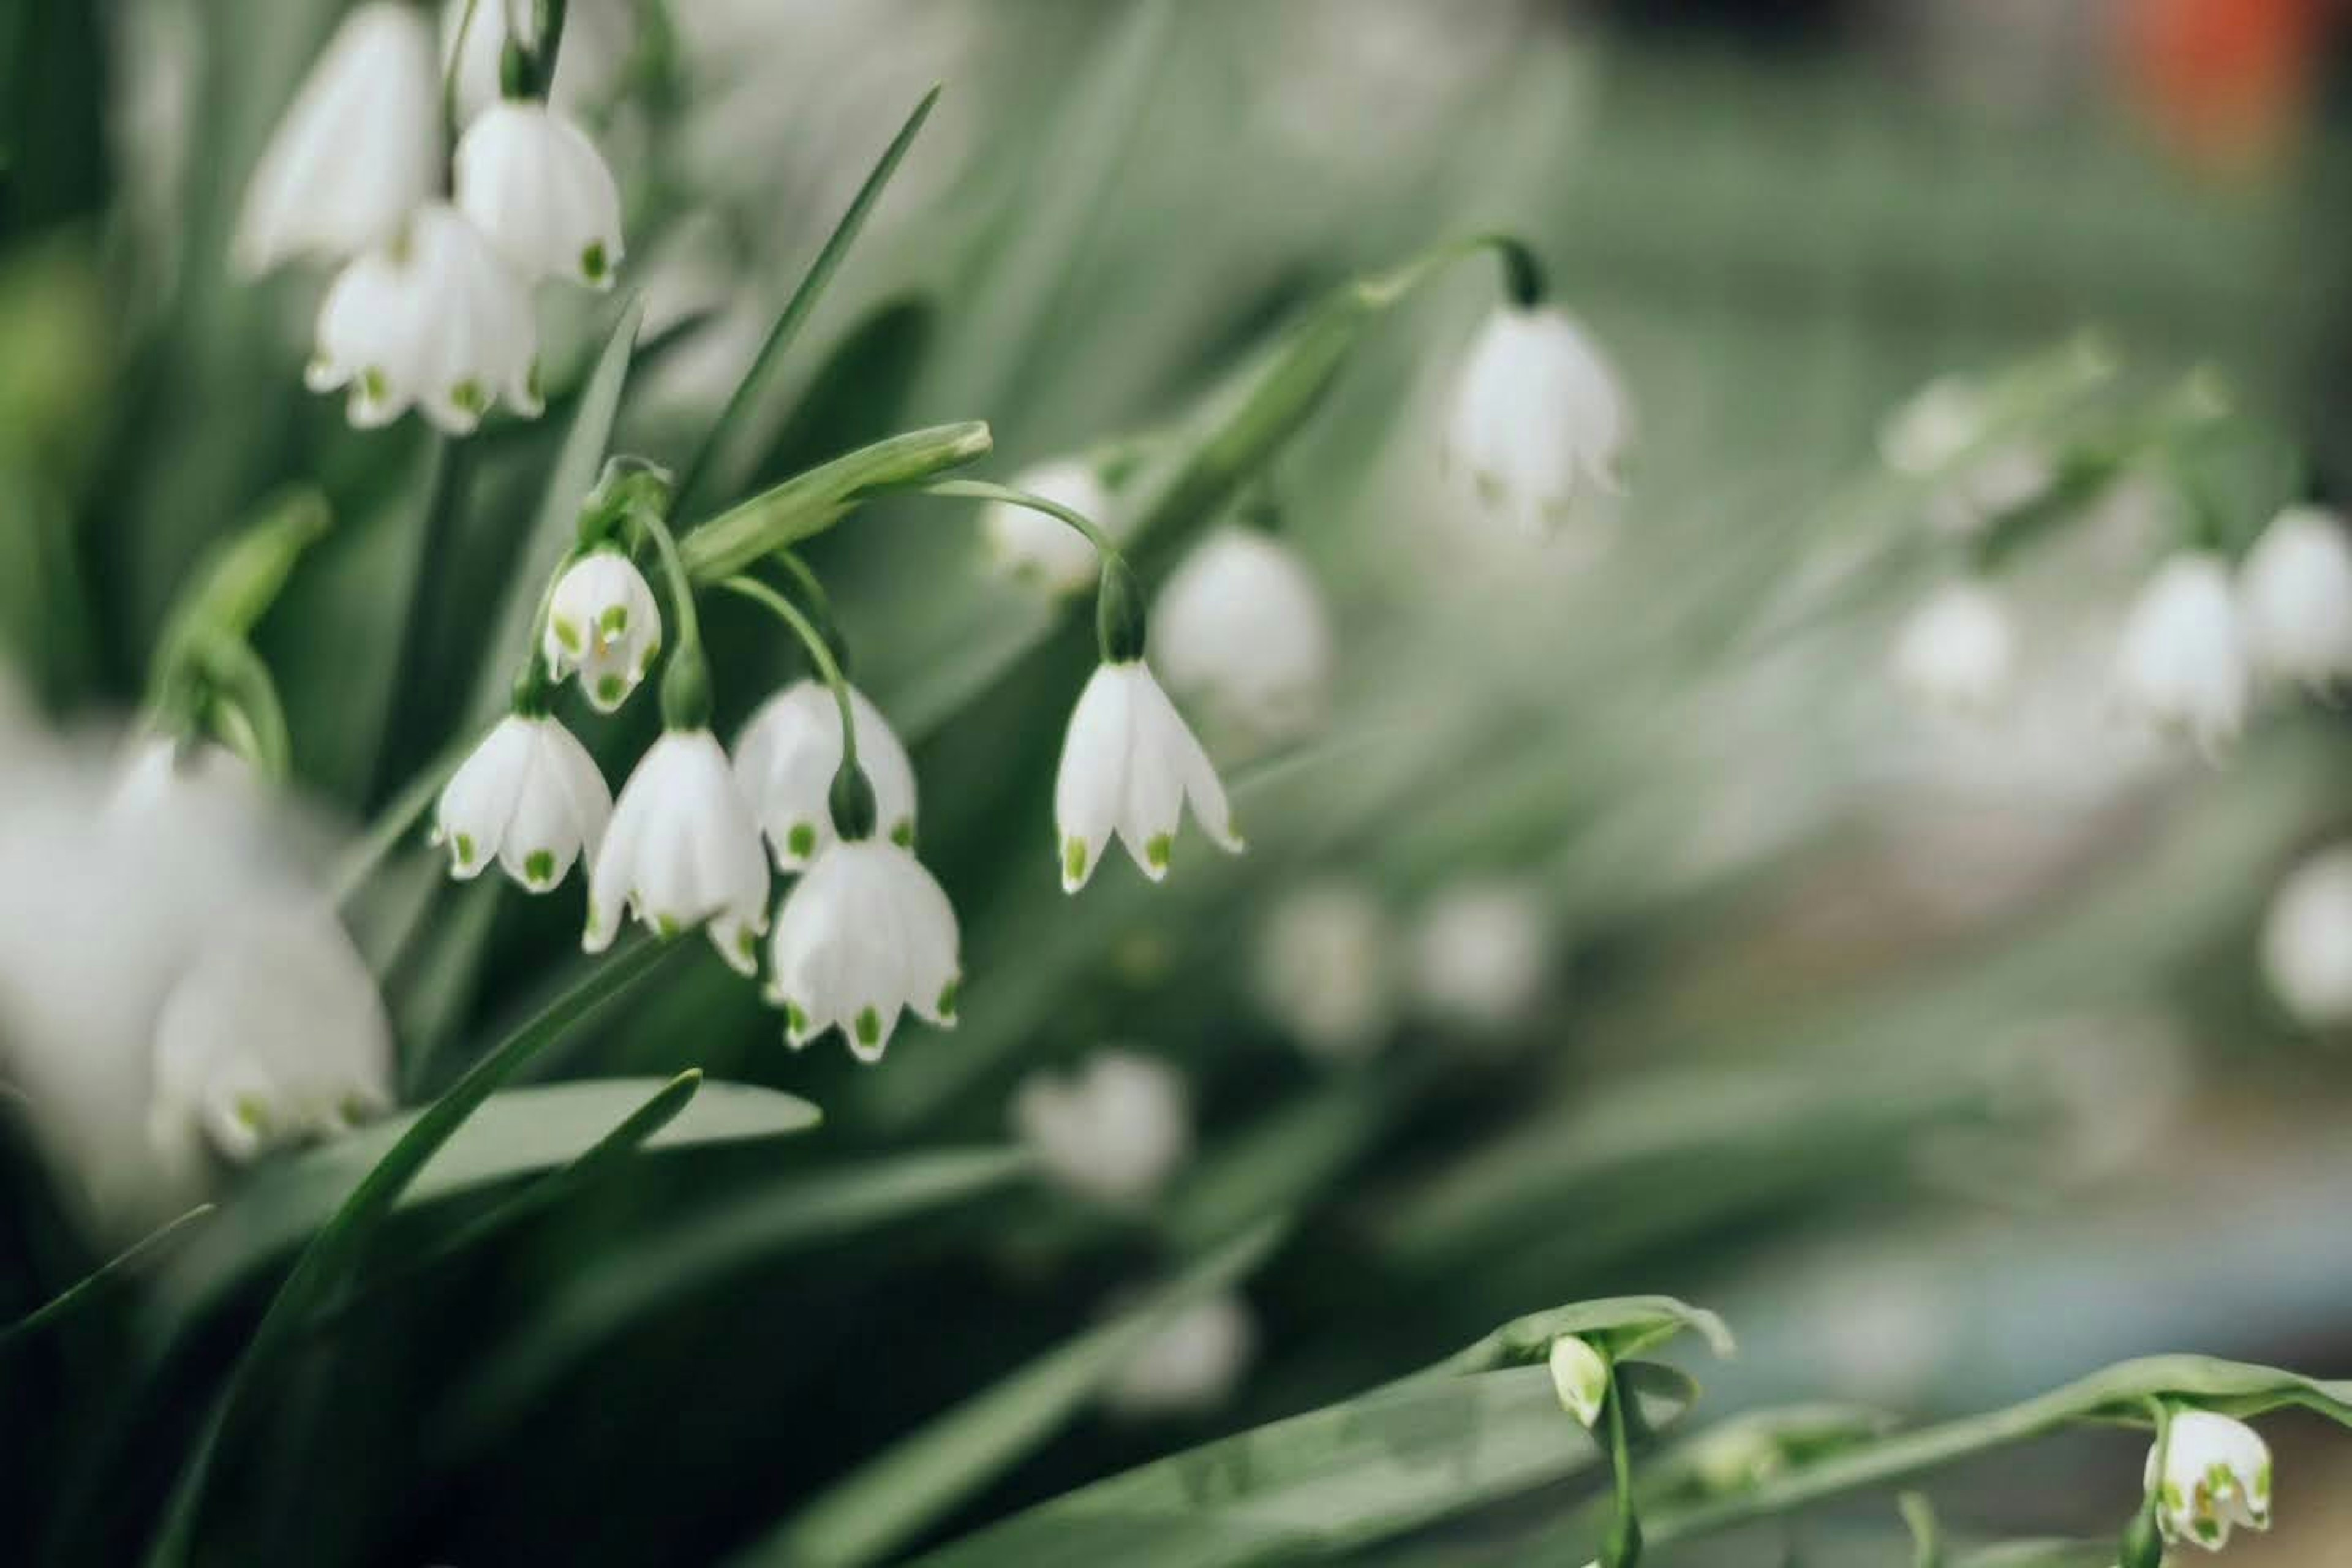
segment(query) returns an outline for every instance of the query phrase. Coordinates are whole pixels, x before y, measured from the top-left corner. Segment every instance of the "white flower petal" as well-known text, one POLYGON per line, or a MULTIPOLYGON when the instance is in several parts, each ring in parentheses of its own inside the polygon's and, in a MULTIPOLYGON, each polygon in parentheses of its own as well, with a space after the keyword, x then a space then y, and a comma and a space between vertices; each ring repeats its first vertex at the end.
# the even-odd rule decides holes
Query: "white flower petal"
POLYGON ((827 1028, 838 1027, 859 1060, 879 1060, 904 1010, 942 1026, 953 1024, 958 940, 953 910, 934 879, 907 850, 884 837, 824 846, 782 901, 771 932, 769 1000, 785 1010, 787 1038, 796 1047, 827 1028))
POLYGON ((527 282, 557 276, 600 289, 610 288, 623 255, 620 195, 611 171, 589 138, 564 113, 538 103, 505 100, 483 110, 460 138, 454 163, 457 204, 509 266, 527 282))
POLYGON ((728 963, 749 974, 756 969, 756 937, 766 926, 767 861, 756 826, 717 738, 700 730, 665 731, 639 762, 615 804, 591 875, 589 920, 583 944, 592 952, 609 945, 625 907, 655 931, 667 936, 709 922, 710 939, 728 963))
POLYGON ((1473 343, 1461 376, 1446 441, 1447 466, 1463 477, 1480 509, 1531 536, 1550 536, 1594 511, 1590 496, 1622 492, 1622 458, 1631 437, 1631 409, 1618 375, 1581 327, 1559 309, 1504 306, 1493 312, 1473 343))
POLYGON ((2299 506, 2282 512, 2264 531, 2241 564, 2238 589, 2247 654, 2263 675, 2326 691, 2352 680, 2352 538, 2347 538, 2342 520, 2323 509, 2299 506))
POLYGON ((1321 591, 1303 562, 1283 543, 1262 532, 1228 527, 1211 535, 1170 575, 1150 615, 1153 664, 1171 691, 1200 703, 1212 719, 1262 742, 1296 740, 1318 725, 1327 706, 1334 663, 1334 637, 1321 591))
POLYGON ((2250 696, 2250 678, 2229 571, 2221 557, 2207 552, 2181 552, 2163 563, 2130 611, 2124 626, 2116 663, 2117 691, 2129 710, 2151 727, 2185 732, 2210 754, 2237 739, 2250 696))

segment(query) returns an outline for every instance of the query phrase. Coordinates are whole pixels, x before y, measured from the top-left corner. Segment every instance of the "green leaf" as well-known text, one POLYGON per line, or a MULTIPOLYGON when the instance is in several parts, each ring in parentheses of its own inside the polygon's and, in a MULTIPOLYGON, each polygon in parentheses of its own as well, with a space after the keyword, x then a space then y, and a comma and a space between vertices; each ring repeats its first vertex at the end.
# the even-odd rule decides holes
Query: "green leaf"
POLYGON ((1736 1345, 1728 1328, 1717 1314, 1665 1296, 1632 1296, 1583 1302, 1524 1316, 1507 1324, 1461 1352, 1448 1363, 1450 1371, 1469 1372, 1543 1362, 1553 1342, 1569 1333, 1589 1339, 1614 1361, 1634 1358, 1662 1346, 1687 1330, 1697 1332, 1719 1358, 1736 1354, 1736 1345))
POLYGON ((0 1331, 0 1351, 20 1339, 72 1315, 76 1310, 96 1299, 103 1288, 151 1256, 186 1226, 214 1213, 215 1205, 204 1203, 162 1225, 37 1308, 0 1331))
POLYGON ((2115 1540, 2076 1540, 2043 1539, 2000 1543, 1963 1552, 1953 1560, 1953 1568, 2113 1568, 2118 1550, 2115 1540))

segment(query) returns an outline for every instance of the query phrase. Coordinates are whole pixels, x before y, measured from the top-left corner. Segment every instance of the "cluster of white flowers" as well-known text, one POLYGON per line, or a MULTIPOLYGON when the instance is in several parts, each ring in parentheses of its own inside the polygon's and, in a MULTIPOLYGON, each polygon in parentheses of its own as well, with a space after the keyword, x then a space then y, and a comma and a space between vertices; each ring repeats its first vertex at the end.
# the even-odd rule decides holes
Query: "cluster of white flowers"
MULTIPOLYGON (((251 176, 233 247, 236 265, 250 276, 300 257, 341 265, 321 302, 306 383, 316 392, 347 389, 347 416, 358 427, 387 425, 411 407, 451 435, 470 433, 495 403, 528 417, 541 411, 531 286, 550 277, 609 289, 623 255, 620 192, 604 159, 572 118, 530 93, 489 103, 473 114, 445 161, 440 70, 432 22, 419 8, 394 0, 371 0, 348 14, 281 119, 251 176)), ((509 38, 507 56, 527 63, 531 54, 509 38)))

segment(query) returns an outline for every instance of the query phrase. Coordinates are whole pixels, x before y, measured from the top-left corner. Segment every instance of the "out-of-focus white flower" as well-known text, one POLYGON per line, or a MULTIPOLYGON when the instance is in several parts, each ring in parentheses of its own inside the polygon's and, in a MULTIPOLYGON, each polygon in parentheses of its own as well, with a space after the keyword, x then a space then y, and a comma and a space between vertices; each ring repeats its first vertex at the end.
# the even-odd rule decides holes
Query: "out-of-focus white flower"
POLYGON ((1066 1076, 1037 1071, 1025 1078, 1012 1101, 1012 1120, 1016 1131, 1056 1181, 1076 1194, 1112 1206, 1139 1205, 1155 1198, 1192 1150, 1189 1099, 1182 1076, 1164 1062, 1121 1049, 1104 1049, 1066 1076))
POLYGON ((1963 535, 1977 532, 1991 519, 2032 501, 2049 489, 2056 473, 2047 455, 2023 440, 2002 441, 1962 463, 1963 455, 1992 436, 1991 414, 1981 388, 1963 377, 1946 376, 1930 383, 1889 416, 1878 435, 1881 458, 1895 471, 1916 478, 1939 475, 1944 483, 1928 502, 1928 520, 1939 531, 1963 535))
POLYGON ((1283 894, 1269 913, 1260 933, 1255 979, 1261 1006, 1310 1054, 1334 1059, 1359 1058, 1379 1047, 1394 1018, 1397 988, 1392 975, 1395 941, 1389 919, 1370 889, 1357 882, 1336 880, 1306 884, 1283 894))
POLYGON ((1632 435, 1632 410, 1615 372, 1582 328, 1559 309, 1501 306, 1491 314, 1473 345, 1460 379, 1445 446, 1446 467, 1465 478, 1482 510, 1533 538, 1559 534, 1589 510, 1596 497, 1622 495, 1622 458, 1632 435))
POLYGON ((2280 512, 2251 550, 2240 568, 2239 596, 2247 654, 2260 674, 2324 690, 2352 681, 2352 544, 2338 516, 2319 507, 2293 507, 2280 512))
MULTIPOLYGON (((1003 574, 1055 595, 1074 593, 1095 584, 1099 564, 1095 545, 1062 520, 1029 508, 992 501, 982 510, 981 525, 992 564, 1003 574)), ((1117 505, 1096 466, 1082 459, 1069 458, 1040 463, 1015 475, 1010 487, 1062 505, 1097 524, 1115 542, 1123 537, 1129 521, 1117 505)))
POLYGON ((435 53, 430 24, 415 6, 379 1, 352 9, 335 33, 274 132, 247 187, 233 248, 234 262, 242 272, 256 275, 295 255, 351 258, 394 242, 409 213, 431 195, 438 181, 441 143, 435 53))
POLYGON ((1503 1030, 1527 1020, 1542 993, 1549 966, 1553 933, 1550 916, 1533 888, 1507 880, 1481 880, 1462 884, 1439 893, 1420 917, 1413 940, 1412 983, 1414 999, 1420 1009, 1437 1021, 1488 1031, 1503 1030))
POLYGON ((1182 1309, 1166 1320, 1104 1387, 1104 1404, 1113 1414, 1134 1419, 1202 1413, 1226 1401, 1253 1356, 1256 1333, 1248 1308, 1237 1296, 1226 1293, 1208 1297, 1182 1309))
POLYGON ((610 169, 593 143, 567 116, 541 103, 508 100, 484 110, 461 136, 454 162, 457 205, 488 239, 494 250, 528 282, 559 277, 599 289, 609 289, 624 255, 619 190, 610 169))
POLYGON ((772 943, 767 1000, 784 1010, 788 1042, 796 1048, 829 1027, 839 1026, 856 1058, 870 1063, 880 1060, 903 1010, 939 1027, 953 1026, 960 981, 959 931, 954 910, 937 881, 907 849, 886 839, 834 840, 821 850, 782 902, 772 943))
POLYGON ((2014 662, 2014 629, 2007 605, 1999 594, 1980 580, 1962 577, 1942 585, 1908 616, 1898 632, 1891 661, 1892 673, 1898 686, 1915 700, 1931 708, 1979 711, 1993 707, 2007 689, 2014 662))
POLYGON ((495 400, 525 416, 536 416, 543 407, 537 385, 536 328, 528 292, 463 214, 436 200, 418 206, 395 237, 352 261, 334 279, 320 308, 315 354, 306 370, 306 384, 316 393, 348 387, 347 416, 355 427, 381 427, 415 405, 436 426, 455 436, 471 433, 495 400))
POLYGON ((1318 726, 1327 709, 1334 659, 1334 636, 1320 586, 1295 552, 1264 532, 1228 527, 1206 538, 1169 576, 1150 618, 1154 664, 1176 695, 1200 702, 1211 719, 1263 742, 1295 740, 1318 726))
POLYGON ((552 716, 509 714, 498 724, 453 774, 439 796, 431 841, 450 846, 452 875, 468 880, 495 858, 520 885, 535 893, 553 888, 583 854, 593 861, 613 809, 611 794, 593 757, 572 732, 552 716))
POLYGON ((2154 728, 2185 732, 2210 754, 2233 742, 2242 729, 2249 697, 2250 677, 2227 565, 2218 554, 2186 551, 2166 560, 2136 601, 2123 627, 2116 670, 2118 693, 2130 712, 2154 728))
MULTIPOLYGON (((571 0, 549 101, 572 111, 603 104, 614 95, 629 59, 635 26, 625 0, 571 0)), ((509 36, 509 5, 502 0, 446 0, 442 10, 440 35, 444 68, 454 72, 460 123, 467 123, 501 100, 502 54, 509 36), (470 8, 472 16, 461 41, 457 29, 470 8)))
POLYGON ((658 603, 649 584, 629 557, 614 548, 599 548, 573 562, 559 577, 551 597, 541 651, 551 679, 560 681, 577 669, 583 696, 601 712, 614 711, 643 680, 661 649, 663 625, 658 603))
POLYGON ((1152 881, 1165 879, 1182 810, 1188 800, 1195 821, 1223 849, 1238 854, 1244 847, 1213 764, 1142 659, 1101 663, 1080 695, 1066 735, 1056 782, 1055 811, 1061 869, 1065 891, 1075 892, 1086 884, 1114 832, 1124 843, 1136 864, 1152 881))
POLYGON ((1562 1407, 1588 1429, 1593 1427, 1602 1410, 1610 1388, 1611 1366, 1587 1341, 1576 1334, 1565 1334, 1552 1342, 1547 1361, 1555 1390, 1562 1407))
POLYGON ((1973 383, 1960 376, 1941 376, 1925 385, 1890 413, 1880 427, 1877 443, 1883 461, 1895 471, 1916 477, 1931 474, 1952 463, 1984 434, 1987 421, 1982 397, 1973 383))
POLYGON ((2168 1542, 2192 1542, 2210 1552, 2227 1544, 2233 1524, 2267 1531, 2271 1521, 2273 1464, 2266 1444, 2250 1426, 2223 1415, 2195 1409, 2175 1409, 2167 1443, 2151 1447, 2145 1468, 2145 1486, 2158 1500, 2158 1521, 2168 1542))
POLYGON ((2314 1028, 2352 1023, 2352 845, 2338 845, 2310 858, 2290 873, 2273 896, 2263 928, 2261 951, 2264 973, 2273 993, 2294 1017, 2314 1028))
MULTIPOLYGON (((733 765, 781 871, 799 870, 836 838, 830 809, 830 791, 843 754, 840 716, 831 691, 823 682, 803 679, 772 696, 753 713, 736 741, 733 765)), ((885 718, 864 694, 852 686, 849 692, 860 763, 873 789, 881 829, 898 847, 912 847, 918 789, 910 759, 885 718)))
POLYGON ((582 946, 589 952, 604 952, 617 935, 624 910, 665 938, 706 922, 712 942, 726 961, 747 976, 757 972, 759 937, 767 928, 768 865, 757 826, 720 744, 708 730, 668 730, 647 749, 625 784, 591 869, 588 916, 582 946))

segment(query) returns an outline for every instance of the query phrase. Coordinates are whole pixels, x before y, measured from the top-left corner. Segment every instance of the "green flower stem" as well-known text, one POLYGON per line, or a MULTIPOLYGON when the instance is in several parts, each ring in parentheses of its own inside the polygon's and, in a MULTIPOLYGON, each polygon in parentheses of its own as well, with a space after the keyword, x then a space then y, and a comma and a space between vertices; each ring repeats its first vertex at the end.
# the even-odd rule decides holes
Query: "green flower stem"
POLYGON ((543 100, 551 90, 563 37, 568 12, 568 0, 537 0, 532 65, 538 97, 543 100))
POLYGON ((1140 590, 1121 550, 1098 525, 1073 509, 1038 495, 986 480, 949 479, 925 486, 922 493, 953 499, 974 499, 1028 509, 1058 520, 1080 533, 1097 551, 1101 565, 1097 616, 1098 651, 1105 663, 1126 662, 1141 657, 1145 642, 1145 621, 1140 590))
POLYGON ((986 480, 948 479, 923 486, 923 493, 940 497, 971 499, 998 502, 1037 511, 1058 520, 1080 533, 1107 560, 1120 557, 1119 548, 1098 525, 1073 509, 1041 496, 986 480))
POLYGON ((664 726, 674 731, 707 728, 711 713, 710 679, 693 595, 693 582, 667 524, 655 509, 639 505, 629 513, 656 545, 669 585, 672 612, 678 634, 661 688, 661 704, 664 726))
POLYGON ((1606 1405, 1615 1514, 1608 1549, 1602 1559, 1603 1568, 1634 1568, 1642 1549, 1642 1531, 1637 1520, 1627 1411, 1633 1392, 1622 1363, 1612 1361, 1610 1365, 1606 1405))
POLYGON ((737 575, 723 580, 719 585, 768 609, 791 627, 803 645, 832 693, 839 714, 843 741, 843 770, 855 770, 858 765, 856 731, 846 680, 818 627, 795 605, 768 584, 748 576, 737 575))
POLYGON ((475 23, 481 0, 466 0, 454 37, 443 79, 440 110, 445 142, 453 147, 462 128, 459 124, 458 78, 462 63, 466 57, 467 40, 475 23))

